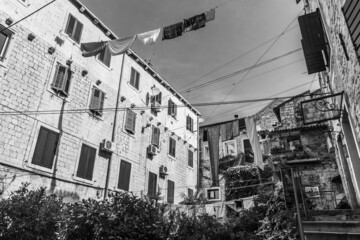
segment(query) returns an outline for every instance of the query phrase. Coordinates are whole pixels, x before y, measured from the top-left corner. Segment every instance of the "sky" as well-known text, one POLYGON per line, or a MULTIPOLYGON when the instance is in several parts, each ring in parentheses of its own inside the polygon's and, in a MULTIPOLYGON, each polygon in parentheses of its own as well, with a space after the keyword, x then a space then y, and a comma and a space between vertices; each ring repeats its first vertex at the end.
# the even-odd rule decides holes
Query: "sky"
MULTIPOLYGON (((303 12, 301 3, 297 5, 294 0, 120 0, 81 0, 90 10, 116 34, 121 38, 163 27, 173 24, 216 7, 216 17, 214 21, 208 22, 204 28, 186 33, 175 39, 162 41, 160 36, 156 43, 147 47, 137 40, 132 48, 141 58, 150 61, 156 71, 164 78, 192 104, 243 100, 296 95, 308 90, 314 90, 319 87, 313 75, 308 75, 302 50, 236 75, 230 78, 192 90, 192 88, 227 75, 250 67, 257 63, 261 63, 301 48, 301 37, 297 16, 303 12)), ((266 106, 270 101, 263 102, 220 105, 201 107, 195 107, 201 112, 204 125, 234 119, 235 113, 240 117, 251 116, 266 106)))

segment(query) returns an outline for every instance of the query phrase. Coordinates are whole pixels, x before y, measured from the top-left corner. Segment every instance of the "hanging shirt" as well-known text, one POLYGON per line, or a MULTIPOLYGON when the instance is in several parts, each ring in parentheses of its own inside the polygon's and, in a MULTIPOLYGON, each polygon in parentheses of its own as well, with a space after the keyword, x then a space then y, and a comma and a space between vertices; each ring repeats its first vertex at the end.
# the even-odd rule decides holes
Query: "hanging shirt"
POLYGON ((123 38, 121 39, 116 39, 108 42, 107 46, 109 51, 111 55, 119 55, 123 53, 129 49, 132 45, 134 42, 136 38, 136 34, 135 36, 123 38))
POLYGON ((205 13, 206 21, 207 22, 211 21, 215 19, 215 9, 211 9, 210 11, 206 11, 205 13))
POLYGON ((200 28, 205 27, 206 22, 206 18, 205 13, 203 13, 198 15, 197 15, 188 19, 185 19, 184 22, 184 32, 186 32, 199 29, 200 28))
POLYGON ((162 28, 158 28, 158 29, 150 31, 140 34, 138 34, 138 38, 143 44, 148 45, 155 43, 160 33, 161 29, 162 28))
POLYGON ((108 41, 100 41, 102 42, 98 42, 82 43, 81 46, 82 56, 87 57, 89 57, 94 56, 98 54, 105 49, 107 42, 108 41))
POLYGON ((162 40, 172 39, 182 35, 183 29, 183 24, 184 23, 180 22, 166 27, 164 27, 163 31, 163 35, 162 40))

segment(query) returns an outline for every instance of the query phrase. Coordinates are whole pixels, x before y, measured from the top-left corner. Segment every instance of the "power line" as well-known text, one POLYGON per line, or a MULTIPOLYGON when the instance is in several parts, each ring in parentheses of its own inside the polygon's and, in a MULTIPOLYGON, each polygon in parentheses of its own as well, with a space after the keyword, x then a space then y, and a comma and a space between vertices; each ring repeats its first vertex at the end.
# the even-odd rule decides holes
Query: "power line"
MULTIPOLYGON (((301 13, 301 10, 298 15, 292 20, 284 30, 274 41, 260 57, 255 63, 254 65, 255 67, 270 50, 276 43, 280 38, 282 36, 283 36, 288 29, 293 23, 301 13)), ((239 84, 241 82, 244 80, 254 67, 250 67, 252 68, 248 69, 244 76, 238 81, 235 87, 231 89, 231 91, 223 98, 221 102, 225 101, 229 96, 235 90, 239 84)), ((219 105, 218 104, 210 114, 210 116, 218 109, 219 105)))
POLYGON ((22 21, 26 19, 36 13, 43 9, 51 4, 57 0, 54 0, 50 2, 41 7, 28 15, 19 20, 5 28, 0 31, 0 33, 1 33, 6 30, 12 27, 22 21))

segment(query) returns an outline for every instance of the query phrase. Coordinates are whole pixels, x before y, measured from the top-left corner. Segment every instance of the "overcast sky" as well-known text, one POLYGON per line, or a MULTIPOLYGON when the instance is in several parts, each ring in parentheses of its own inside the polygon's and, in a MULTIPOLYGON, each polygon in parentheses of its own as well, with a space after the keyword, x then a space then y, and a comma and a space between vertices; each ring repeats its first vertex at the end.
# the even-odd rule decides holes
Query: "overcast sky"
MULTIPOLYGON (((125 37, 173 24, 217 6, 215 20, 207 23, 206 27, 186 33, 182 36, 171 40, 161 41, 161 35, 156 44, 149 46, 143 46, 140 42, 136 42, 131 48, 144 59, 150 60, 155 70, 162 76, 178 91, 183 91, 195 86, 249 67, 256 63, 274 41, 277 36, 292 22, 288 30, 271 48, 259 62, 265 61, 302 47, 300 41, 301 37, 297 19, 299 13, 303 14, 301 3, 297 5, 294 0, 155 0, 83 0, 81 1, 120 37, 125 37), (235 58, 239 58, 229 64, 225 64, 235 58)), ((292 96, 310 89, 314 91, 318 86, 317 82, 311 83, 314 78, 306 73, 306 68, 302 50, 295 53, 254 69, 244 78, 244 73, 197 90, 181 94, 191 103, 214 102, 254 99, 278 96, 292 96)), ((265 106, 268 102, 201 107, 196 107, 202 114, 206 124, 233 119, 235 114, 244 117, 254 114, 265 106)))

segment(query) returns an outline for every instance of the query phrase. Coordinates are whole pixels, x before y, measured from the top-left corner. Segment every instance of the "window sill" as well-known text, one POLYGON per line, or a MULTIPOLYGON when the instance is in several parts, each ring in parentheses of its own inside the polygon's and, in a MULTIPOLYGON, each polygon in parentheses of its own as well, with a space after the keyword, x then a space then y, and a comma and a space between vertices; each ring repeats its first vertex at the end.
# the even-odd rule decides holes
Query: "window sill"
POLYGON ((69 36, 71 35, 68 35, 63 29, 63 33, 60 35, 63 35, 65 37, 76 46, 81 50, 81 45, 80 47, 81 41, 78 43, 69 36))
POLYGON ((91 185, 95 185, 93 184, 97 181, 93 180, 90 180, 84 179, 80 177, 78 177, 74 175, 72 176, 74 177, 72 177, 74 181, 80 182, 91 185))
POLYGON ((130 84, 130 82, 127 82, 128 86, 133 90, 138 93, 142 93, 141 92, 140 90, 135 88, 135 87, 130 84))
POLYGON ((176 160, 176 156, 173 156, 169 154, 167 154, 170 159, 175 160, 176 160))
POLYGON ((122 128, 122 131, 127 135, 135 139, 135 133, 137 132, 131 133, 124 128, 122 128))
POLYGON ((104 121, 104 115, 98 115, 89 110, 88 111, 89 116, 96 120, 100 121, 104 121))
POLYGON ((69 99, 69 95, 67 96, 63 96, 60 94, 56 92, 51 89, 52 90, 47 89, 47 90, 51 95, 56 97, 66 102, 70 102, 69 99))
POLYGON ((176 120, 174 121, 178 122, 178 118, 177 120, 176 116, 168 115, 171 121, 172 120, 176 120))
POLYGON ((18 2, 20 2, 23 6, 27 7, 30 6, 30 5, 27 0, 26 1, 18 0, 18 2))
POLYGON ((27 167, 30 168, 38 170, 44 172, 52 174, 54 173, 54 168, 48 169, 50 168, 43 167, 35 164, 31 164, 33 163, 27 161, 26 164, 27 167))
POLYGON ((193 171, 195 169, 193 167, 187 166, 188 169, 193 171))

